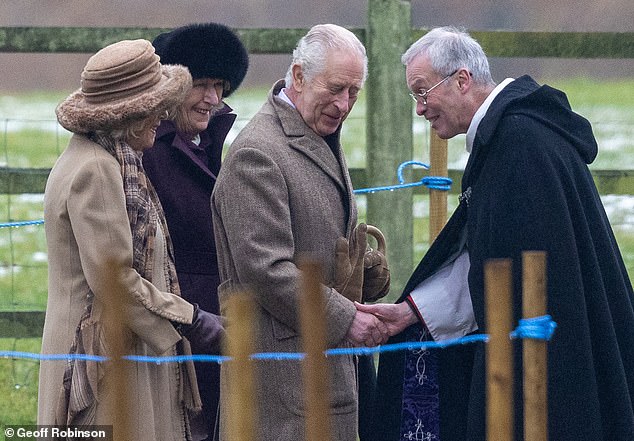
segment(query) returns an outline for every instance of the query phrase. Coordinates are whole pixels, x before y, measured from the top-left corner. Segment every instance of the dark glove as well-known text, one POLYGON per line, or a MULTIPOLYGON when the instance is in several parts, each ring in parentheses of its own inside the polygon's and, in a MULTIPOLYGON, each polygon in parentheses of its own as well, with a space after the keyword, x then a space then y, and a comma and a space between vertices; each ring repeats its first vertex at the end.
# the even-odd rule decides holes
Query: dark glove
POLYGON ((363 302, 374 302, 384 297, 388 294, 390 286, 390 272, 386 257, 386 244, 385 239, 381 231, 372 225, 367 225, 367 233, 375 238, 377 242, 377 250, 371 248, 365 252, 364 259, 364 271, 362 297, 363 302))
POLYGON ((188 325, 184 324, 180 327, 182 335, 188 339, 191 345, 192 353, 205 354, 219 354, 222 346, 222 341, 225 335, 225 331, 222 317, 210 313, 199 308, 198 304, 193 304, 194 310, 192 324, 188 325))
POLYGON ((345 297, 352 301, 361 301, 364 272, 364 256, 367 246, 366 225, 362 223, 356 226, 349 240, 342 237, 337 239, 335 246, 335 262, 334 281, 333 288, 345 297))

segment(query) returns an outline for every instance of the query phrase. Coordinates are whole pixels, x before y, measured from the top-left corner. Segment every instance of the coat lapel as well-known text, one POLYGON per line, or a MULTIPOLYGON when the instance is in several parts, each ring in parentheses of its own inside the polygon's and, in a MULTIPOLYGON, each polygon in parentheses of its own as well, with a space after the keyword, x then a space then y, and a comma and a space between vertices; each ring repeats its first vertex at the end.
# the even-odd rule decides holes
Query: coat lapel
POLYGON ((323 171, 334 182, 345 197, 349 210, 346 228, 348 236, 356 224, 357 214, 352 184, 339 140, 339 133, 336 134, 336 154, 330 147, 324 138, 315 133, 303 120, 296 109, 276 96, 284 86, 284 80, 279 80, 270 92, 268 104, 279 118, 282 129, 288 140, 288 147, 299 152, 323 171))
POLYGON ((356 210, 356 204, 351 180, 345 159, 339 143, 337 143, 338 155, 336 156, 325 141, 311 131, 312 135, 308 135, 289 142, 290 147, 302 153, 319 167, 335 182, 340 191, 344 194, 347 201, 348 213, 348 219, 346 227, 346 234, 349 236, 356 224, 357 215, 356 210), (312 138, 318 138, 317 142, 312 138))
MULTIPOLYGON (((208 149, 218 148, 218 144, 220 149, 218 152, 207 152, 211 160, 219 164, 221 155, 222 144, 234 122, 237 115, 229 113, 233 110, 226 105, 221 111, 211 119, 208 128, 201 133, 201 137, 207 137, 208 141, 204 143, 208 149)), ((191 162, 193 166, 199 169, 211 178, 215 180, 217 177, 213 170, 209 169, 208 165, 203 162, 180 136, 176 136, 176 129, 174 123, 170 121, 165 121, 159 127, 157 131, 157 139, 164 136, 168 135, 172 137, 172 146, 179 151, 191 162)))
POLYGON ((289 146, 303 154, 325 172, 338 186, 343 191, 347 190, 343 177, 342 168, 337 159, 326 143, 321 137, 316 136, 312 136, 308 135, 289 141, 289 146))
POLYGON ((196 167, 203 171, 207 175, 215 180, 216 177, 196 154, 183 142, 179 140, 175 140, 173 144, 174 147, 182 152, 192 163, 196 167))
POLYGON ((278 116, 283 130, 286 136, 289 140, 288 145, 292 148, 300 152, 321 169, 334 181, 343 192, 351 192, 351 187, 348 189, 344 176, 348 173, 341 169, 346 166, 342 156, 340 161, 333 153, 324 139, 307 126, 299 114, 297 110, 293 108, 287 103, 278 98, 279 91, 284 87, 284 82, 280 81, 274 87, 269 98, 269 102, 278 116))

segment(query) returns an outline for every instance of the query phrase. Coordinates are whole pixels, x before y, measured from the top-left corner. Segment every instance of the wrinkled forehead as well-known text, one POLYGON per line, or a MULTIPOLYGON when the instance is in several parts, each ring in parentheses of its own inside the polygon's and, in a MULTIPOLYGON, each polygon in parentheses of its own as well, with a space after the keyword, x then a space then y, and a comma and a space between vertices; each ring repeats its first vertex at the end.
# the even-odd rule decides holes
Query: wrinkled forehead
POLYGON ((409 90, 418 90, 422 88, 427 88, 437 81, 438 74, 434 70, 428 57, 424 55, 419 55, 411 60, 411 61, 406 67, 406 80, 409 90))
POLYGON ((316 75, 315 79, 323 83, 361 88, 365 80, 366 72, 365 60, 363 56, 353 51, 337 50, 332 50, 327 53, 324 65, 321 71, 316 75))

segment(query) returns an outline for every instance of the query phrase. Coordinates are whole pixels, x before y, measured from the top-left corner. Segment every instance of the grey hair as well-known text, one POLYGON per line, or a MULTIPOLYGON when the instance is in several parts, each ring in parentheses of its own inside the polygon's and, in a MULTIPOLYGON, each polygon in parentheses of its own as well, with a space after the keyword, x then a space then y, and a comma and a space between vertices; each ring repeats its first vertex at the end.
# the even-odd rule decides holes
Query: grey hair
POLYGON ((445 76, 461 68, 467 68, 471 74, 474 81, 479 84, 486 85, 495 85, 491 75, 487 57, 479 43, 463 30, 454 27, 447 26, 432 29, 408 48, 401 58, 402 63, 407 66, 415 58, 421 55, 428 56, 432 67, 440 76, 445 76))
POLYGON ((293 53, 292 61, 287 71, 285 78, 285 84, 287 88, 293 84, 292 69, 294 65, 301 65, 304 76, 309 81, 324 70, 325 64, 328 51, 332 49, 351 51, 356 52, 363 60, 364 67, 363 78, 364 83, 367 76, 367 57, 365 48, 361 42, 354 33, 342 27, 332 24, 321 24, 312 27, 306 35, 300 39, 293 53))

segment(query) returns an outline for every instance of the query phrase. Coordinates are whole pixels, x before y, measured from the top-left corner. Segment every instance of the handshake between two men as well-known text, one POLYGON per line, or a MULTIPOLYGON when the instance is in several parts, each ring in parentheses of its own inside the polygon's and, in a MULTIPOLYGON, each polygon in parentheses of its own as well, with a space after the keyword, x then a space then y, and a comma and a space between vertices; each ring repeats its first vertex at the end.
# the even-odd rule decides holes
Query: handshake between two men
POLYGON ((398 304, 379 304, 367 305, 362 302, 374 302, 384 297, 389 292, 390 282, 390 273, 386 257, 385 238, 378 228, 361 223, 353 231, 349 240, 342 237, 337 240, 335 251, 335 267, 333 288, 350 300, 354 302, 357 311, 347 334, 347 339, 354 345, 371 347, 385 343, 389 337, 395 335, 417 320, 412 310, 406 302, 398 304), (377 242, 377 249, 368 248, 367 234, 374 237, 377 242))

